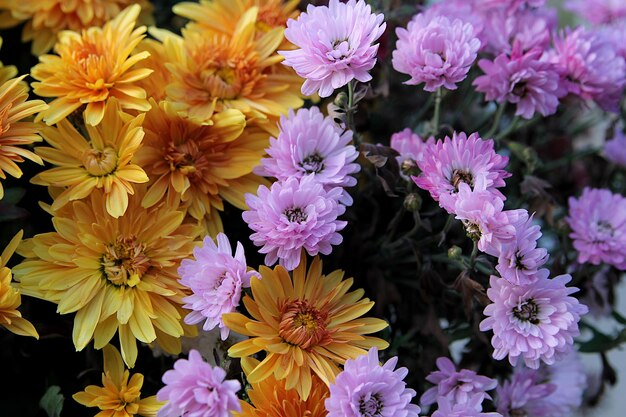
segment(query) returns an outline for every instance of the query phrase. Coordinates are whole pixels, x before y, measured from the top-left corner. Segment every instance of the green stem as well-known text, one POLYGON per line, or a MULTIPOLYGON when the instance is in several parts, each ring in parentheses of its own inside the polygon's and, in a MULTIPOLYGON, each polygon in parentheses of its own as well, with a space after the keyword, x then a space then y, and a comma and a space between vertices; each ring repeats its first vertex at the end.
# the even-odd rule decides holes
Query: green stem
POLYGON ((497 131, 499 127, 502 116, 506 107, 506 102, 504 103, 499 104, 497 111, 496 111, 493 123, 490 129, 483 137, 483 138, 488 139, 493 137, 493 136, 497 131))
POLYGON ((473 270, 476 262, 476 258, 478 253, 477 241, 475 240, 473 240, 473 246, 472 251, 470 257, 470 268, 473 270))
POLYGON ((355 81, 351 80, 348 84, 348 102, 346 112, 346 127, 356 133, 354 123, 354 110, 355 112, 354 103, 354 99, 355 81))
POLYGON ((435 102, 434 113, 432 121, 432 135, 435 136, 439 133, 440 114, 440 110, 442 98, 443 91, 441 87, 436 90, 435 97, 435 102))
POLYGON ((456 215, 450 214, 447 219, 443 229, 442 230, 439 234, 440 238, 439 243, 438 241, 438 246, 440 246, 444 243, 446 235, 452 225, 456 215))
POLYGON ((519 118, 519 117, 516 116, 511 122, 507 128, 497 134, 494 138, 496 142, 498 142, 514 131, 516 130, 516 126, 518 122, 519 118))

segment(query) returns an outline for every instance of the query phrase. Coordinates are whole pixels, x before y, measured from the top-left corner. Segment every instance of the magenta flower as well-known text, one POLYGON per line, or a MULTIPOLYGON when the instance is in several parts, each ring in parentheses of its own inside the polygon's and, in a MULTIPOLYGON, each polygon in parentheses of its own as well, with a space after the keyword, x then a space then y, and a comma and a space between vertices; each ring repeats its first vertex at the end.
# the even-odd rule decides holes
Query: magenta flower
POLYGON ((436 362, 439 370, 431 372, 426 378, 426 380, 437 385, 424 392, 420 399, 420 405, 425 406, 435 403, 439 397, 446 397, 451 403, 466 403, 477 394, 482 395, 481 402, 486 398, 492 399, 486 391, 495 389, 498 381, 478 374, 472 370, 464 369, 457 371, 453 362, 448 357, 439 357, 436 362))
POLYGON ((245 200, 250 209, 242 214, 243 219, 254 232, 250 237, 256 246, 263 246, 258 252, 266 254, 264 263, 269 266, 280 260, 280 264, 289 270, 295 269, 300 262, 301 251, 303 247, 312 257, 320 253, 327 255, 331 253, 332 246, 342 243, 342 237, 339 233, 348 223, 336 218, 345 212, 345 207, 338 202, 342 193, 342 188, 338 187, 327 191, 315 179, 311 174, 301 179, 290 178, 284 182, 275 182, 270 189, 262 185, 258 187, 257 196, 246 193, 245 200))
POLYGON ((477 7, 488 9, 496 8, 500 8, 504 9, 508 12, 512 13, 522 8, 527 7, 540 7, 545 6, 546 0, 469 0, 477 7))
MULTIPOLYGON (((354 162, 358 156, 358 152, 353 145, 348 145, 352 139, 352 130, 345 131, 333 122, 332 118, 323 116, 317 106, 309 109, 299 109, 296 114, 291 109, 287 118, 282 115, 280 125, 280 132, 277 138, 270 138, 270 146, 266 151, 270 157, 261 160, 261 165, 254 170, 257 175, 276 177, 279 181, 286 181, 289 177, 299 178, 309 175, 313 175, 314 180, 323 185, 326 190, 336 187, 350 187, 356 185, 357 180, 350 175, 359 172, 361 166, 354 162)), ((340 202, 346 205, 352 205, 352 197, 344 190, 340 202)))
POLYGON ((545 116, 556 113, 559 102, 558 96, 562 95, 560 88, 560 77, 553 64, 539 60, 543 53, 542 49, 537 47, 525 53, 522 52, 521 43, 516 43, 511 56, 502 53, 492 61, 481 59, 478 64, 485 74, 477 78, 474 82, 477 91, 485 93, 487 101, 495 100, 499 103, 509 102, 517 105, 516 114, 526 119, 532 118, 536 111, 545 116))
POLYGON ((581 18, 597 25, 620 22, 623 24, 626 17, 626 3, 622 0, 570 0, 565 3, 566 8, 576 13, 581 18))
POLYGON ((483 37, 485 41, 482 50, 498 55, 503 53, 510 54, 513 50, 513 45, 518 44, 522 53, 535 48, 545 49, 551 43, 551 33, 556 27, 557 20, 556 15, 548 10, 549 9, 525 9, 512 13, 508 13, 504 10, 496 10, 483 14, 484 26, 483 37))
POLYGON ((497 270, 503 278, 516 285, 527 285, 539 279, 544 279, 548 277, 549 271, 545 269, 540 269, 546 262, 548 258, 548 254, 546 249, 537 247, 537 241, 542 235, 540 227, 532 224, 533 218, 524 210, 519 224, 516 228, 515 237, 512 242, 505 246, 501 252, 498 261, 497 270))
POLYGON ((405 84, 415 85, 425 83, 424 90, 432 92, 443 86, 448 89, 453 90, 457 88, 456 84, 464 80, 471 66, 475 60, 480 47, 480 43, 471 24, 457 19, 450 21, 446 16, 418 14, 409 22, 407 29, 401 28, 396 29, 398 40, 392 55, 393 68, 397 71, 412 76, 405 84))
POLYGON ((451 401, 446 397, 439 397, 437 400, 438 408, 432 415, 432 417, 502 417, 501 414, 494 412, 482 412, 482 406, 483 396, 479 393, 472 395, 467 402, 457 403, 451 401))
POLYGON ((186 259, 181 262, 178 272, 181 277, 180 283, 191 289, 193 294, 182 299, 186 303, 183 307, 192 310, 183 320, 189 324, 197 324, 204 320, 203 330, 207 331, 219 326, 222 340, 226 340, 229 334, 229 330, 222 321, 222 314, 233 312, 239 304, 242 288, 249 288, 251 277, 260 275, 253 271, 248 272, 243 246, 238 241, 235 254, 233 258, 230 242, 225 234, 219 233, 217 237, 217 247, 210 236, 205 237, 202 247, 198 247, 193 250, 195 260, 186 259))
POLYGON ((330 395, 325 401, 325 406, 329 417, 393 416, 398 417, 419 417, 420 408, 410 402, 416 394, 414 390, 406 388, 406 383, 402 380, 408 375, 408 370, 404 368, 395 369, 398 357, 390 358, 382 367, 379 363, 377 348, 371 348, 366 355, 362 355, 353 360, 349 359, 345 363, 343 371, 337 375, 334 384, 330 384, 330 395))
POLYGON ((621 270, 626 270, 626 198, 618 194, 614 194, 605 189, 585 188, 580 198, 569 197, 569 214, 566 219, 572 231, 569 236, 573 239, 573 246, 578 252, 578 262, 583 263, 587 262, 597 265, 604 263, 610 264, 621 270))
POLYGON ((446 137, 443 141, 439 140, 434 144, 427 144, 423 154, 423 161, 417 161, 422 173, 413 179, 418 186, 430 192, 431 196, 445 209, 453 214, 460 183, 464 183, 470 186, 473 190, 490 192, 493 198, 506 199, 496 188, 505 186, 504 179, 511 175, 504 170, 508 162, 508 157, 497 155, 494 150, 493 140, 482 140, 476 132, 467 137, 464 132, 454 134, 452 138, 446 137))
POLYGON ((543 415, 544 408, 541 404, 542 399, 550 395, 556 390, 556 385, 543 381, 538 370, 531 369, 521 366, 515 368, 510 380, 504 382, 497 390, 497 410, 504 417, 515 417, 519 415, 527 415, 540 417, 534 412, 538 412, 543 415))
POLYGON ((626 135, 621 129, 617 128, 612 139, 606 142, 604 148, 604 154, 607 159, 612 162, 616 164, 621 166, 626 167, 626 135))
POLYGON ((182 416, 195 417, 232 417, 232 411, 241 411, 241 406, 236 394, 241 388, 240 382, 236 380, 225 380, 226 372, 218 367, 213 367, 204 361, 197 350, 190 350, 188 359, 179 359, 175 362, 173 370, 166 371, 162 378, 165 386, 158 391, 157 396, 158 401, 168 401, 158 412, 158 417, 178 417, 182 416))
POLYGON ((363 0, 349 0, 346 4, 336 0, 330 0, 329 6, 317 6, 309 5, 305 13, 300 14, 297 20, 289 19, 284 37, 300 49, 279 52, 285 59, 282 63, 293 68, 298 75, 305 79, 302 89, 302 94, 309 95, 318 92, 321 97, 329 97, 335 89, 345 85, 353 79, 366 83, 372 79, 369 71, 374 67, 379 44, 373 44, 382 34, 386 27, 383 14, 373 14, 369 5, 363 0))
POLYGON ((484 313, 487 317, 480 324, 480 331, 493 330, 492 344, 494 348, 493 357, 499 361, 507 355, 511 365, 515 365, 521 357, 529 368, 537 369, 541 361, 550 365, 570 349, 574 337, 579 335, 578 323, 581 316, 587 313, 587 307, 570 295, 579 289, 565 286, 571 279, 571 275, 561 275, 551 279, 540 279, 530 284, 521 286, 513 285, 507 280, 492 276, 487 294, 492 303, 485 307, 484 313))

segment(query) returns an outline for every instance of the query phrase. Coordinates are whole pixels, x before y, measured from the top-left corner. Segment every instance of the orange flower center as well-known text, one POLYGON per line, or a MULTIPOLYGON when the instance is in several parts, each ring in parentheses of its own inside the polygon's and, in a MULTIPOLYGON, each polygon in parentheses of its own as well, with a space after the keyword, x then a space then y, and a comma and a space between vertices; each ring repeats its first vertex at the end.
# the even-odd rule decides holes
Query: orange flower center
POLYGON ((114 285, 132 287, 136 286, 139 282, 142 275, 147 271, 150 266, 150 260, 145 253, 145 244, 137 242, 135 236, 129 237, 118 237, 115 243, 109 244, 105 247, 105 252, 102 257, 101 262, 102 270, 106 279, 114 285))
POLYGON ((89 149, 83 153, 82 160, 83 165, 90 175, 98 177, 110 174, 116 170, 118 161, 117 151, 110 147, 106 147, 102 150, 94 149, 89 149))
POLYGON ((308 349, 317 346, 323 346, 331 343, 331 337, 330 333, 327 329, 327 312, 319 310, 312 306, 305 300, 287 300, 280 308, 281 317, 279 328, 279 335, 286 343, 297 346, 303 349, 308 349))

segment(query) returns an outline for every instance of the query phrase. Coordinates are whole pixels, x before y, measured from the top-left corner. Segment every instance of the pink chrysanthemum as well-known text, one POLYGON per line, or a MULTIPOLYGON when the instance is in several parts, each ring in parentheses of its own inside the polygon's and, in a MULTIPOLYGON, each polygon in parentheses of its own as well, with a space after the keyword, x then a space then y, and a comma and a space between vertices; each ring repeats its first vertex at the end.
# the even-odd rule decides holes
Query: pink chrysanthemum
POLYGON ((478 393, 481 397, 481 403, 485 398, 492 399, 486 391, 496 388, 497 384, 496 380, 480 375, 471 370, 465 369, 457 371, 453 362, 448 357, 441 357, 437 359, 436 363, 439 370, 431 372, 426 378, 426 380, 437 385, 424 392, 420 399, 420 404, 424 406, 436 403, 438 397, 446 397, 451 403, 466 403, 478 393))
POLYGON ((615 49, 616 54, 626 60, 626 18, 622 23, 616 23, 604 26, 599 29, 604 37, 610 41, 615 49))
POLYGON ((620 129, 616 129, 613 138, 605 143, 604 150, 604 154, 607 159, 612 162, 621 166, 626 167, 626 134, 620 129))
POLYGON ((503 278, 516 285, 527 285, 539 279, 544 279, 548 277, 549 271, 545 269, 539 270, 546 262, 548 258, 548 253, 546 249, 537 247, 537 241, 542 235, 540 227, 532 224, 533 218, 523 209, 519 224, 516 228, 515 238, 507 245, 501 251, 496 269, 503 278))
POLYGON ((570 0, 565 3, 566 8, 574 12, 581 18, 597 25, 618 22, 625 23, 623 22, 626 18, 626 3, 622 0, 570 0))
POLYGON ((544 50, 537 47, 523 54, 521 43, 516 43, 510 57, 506 54, 501 54, 492 61, 484 59, 480 60, 478 64, 485 74, 475 79, 474 84, 477 91, 485 93, 486 100, 494 100, 500 103, 510 102, 518 106, 515 114, 529 120, 537 111, 545 117, 555 113, 559 104, 560 86, 560 77, 553 64, 540 60, 544 50))
POLYGON ((529 415, 535 417, 535 412, 543 413, 544 408, 541 404, 542 399, 552 394, 557 389, 555 385, 542 380, 538 370, 530 369, 522 366, 518 366, 509 380, 505 381, 497 390, 497 410, 504 417, 514 417, 520 415, 529 415))
POLYGON ((459 403, 451 401, 446 397, 440 397, 437 399, 438 405, 438 409, 432 415, 432 417, 502 417, 499 413, 493 412, 482 412, 482 406, 483 396, 479 393, 472 395, 467 402, 459 403))
POLYGON ((593 100, 604 110, 618 112, 620 102, 626 82, 626 64, 624 58, 618 55, 611 39, 601 32, 578 27, 574 30, 566 30, 554 39, 554 49, 549 57, 550 62, 554 62, 561 75, 561 82, 565 90, 586 100, 593 100))
POLYGON ((570 349, 574 338, 579 335, 578 321, 589 310, 570 294, 577 292, 578 288, 565 286, 571 279, 571 275, 561 275, 551 279, 540 279, 529 285, 518 286, 496 276, 491 276, 487 294, 492 303, 485 307, 484 313, 487 317, 480 324, 480 331, 493 330, 492 344, 494 348, 493 357, 499 361, 508 355, 510 364, 515 365, 521 357, 529 368, 537 369, 541 361, 550 365, 570 349))
POLYGON ((457 84, 465 79, 470 68, 475 60, 481 44, 474 32, 472 24, 457 19, 450 21, 446 16, 418 14, 409 23, 407 28, 396 28, 398 39, 395 49, 392 54, 392 60, 393 68, 397 71, 412 76, 405 84, 414 85, 425 83, 424 90, 432 92, 442 87, 452 90, 457 88, 457 84))
POLYGON ((175 362, 173 370, 166 371, 162 378, 166 385, 158 391, 157 396, 158 401, 169 401, 158 411, 158 417, 178 417, 182 416, 213 417, 232 417, 232 411, 241 411, 241 405, 236 394, 241 388, 240 382, 236 380, 225 380, 226 372, 218 367, 213 367, 204 361, 197 350, 190 350, 188 360, 180 359, 175 362))
POLYGON ((500 8, 504 9, 508 12, 512 13, 520 9, 527 7, 540 7, 545 6, 546 0, 470 0, 476 7, 485 8, 485 9, 500 8))
POLYGON ((311 174, 301 179, 290 178, 284 182, 275 182, 269 189, 261 184, 256 195, 246 194, 245 199, 250 209, 242 214, 243 219, 254 232, 250 237, 254 244, 262 247, 258 252, 266 254, 265 264, 269 266, 280 260, 280 264, 288 270, 294 270, 300 262, 301 251, 303 247, 312 257, 320 253, 327 255, 331 253, 332 246, 342 243, 342 237, 339 233, 348 223, 336 218, 345 212, 345 207, 338 202, 342 193, 342 188, 338 187, 327 191, 315 179, 311 174))
POLYGON ((284 37, 300 49, 279 52, 285 59, 283 63, 293 68, 297 74, 305 79, 302 89, 302 94, 311 95, 317 91, 321 98, 330 96, 334 90, 345 85, 353 79, 367 83, 372 77, 368 72, 374 67, 379 44, 373 44, 382 34, 386 27, 383 14, 373 14, 369 5, 363 0, 349 0, 346 4, 336 0, 330 0, 329 6, 317 6, 309 5, 305 13, 300 14, 297 20, 289 19, 284 37))
POLYGON ((484 29, 482 35, 485 40, 482 50, 497 55, 502 53, 511 54, 514 44, 519 44, 523 53, 536 47, 543 49, 549 46, 551 39, 551 33, 556 27, 557 20, 555 14, 546 9, 541 9, 524 9, 512 14, 502 10, 496 10, 484 13, 483 18, 484 29))
POLYGON ((427 144, 423 154, 423 161, 417 161, 422 174, 412 178, 419 187, 430 192, 431 196, 445 209, 453 214, 460 183, 466 183, 474 190, 487 190, 495 197, 503 200, 506 198, 496 189, 505 185, 504 179, 512 175, 504 170, 508 162, 508 157, 495 154, 493 140, 482 140, 475 132, 468 137, 462 132, 454 134, 452 138, 446 137, 443 141, 439 140, 433 144, 427 144), (442 201, 441 196, 446 196, 442 201))
MULTIPOLYGON (((359 172, 360 165, 353 162, 358 158, 358 153, 354 146, 349 144, 352 139, 352 131, 343 129, 333 122, 332 117, 324 117, 316 106, 309 109, 300 109, 295 113, 291 109, 288 116, 281 117, 280 132, 277 138, 270 138, 270 146, 266 151, 270 157, 261 160, 261 165, 255 169, 255 174, 274 177, 283 182, 292 177, 299 179, 308 175, 313 175, 314 180, 323 185, 326 190, 336 187, 350 187, 356 185, 357 180, 350 175, 359 172)), ((344 190, 340 201, 346 205, 352 205, 352 199, 348 192, 344 190)))
POLYGON ((420 136, 416 134, 409 128, 405 128, 405 129, 392 135, 390 139, 390 147, 399 153, 398 161, 400 164, 405 160, 410 159, 415 162, 422 161, 424 151, 427 145, 434 145, 435 141, 434 137, 429 137, 425 142, 420 136))
POLYGON ((395 369, 397 362, 397 357, 393 357, 381 366, 379 362, 377 348, 371 348, 367 355, 362 355, 353 360, 347 360, 343 371, 337 375, 334 384, 330 384, 330 397, 325 400, 325 406, 329 417, 389 416, 398 417, 419 417, 420 408, 410 402, 416 394, 414 390, 406 388, 406 384, 403 380, 409 372, 406 368, 395 369))
POLYGON ((569 215, 566 219, 572 231, 569 236, 573 239, 573 246, 578 252, 578 262, 583 263, 587 262, 597 265, 604 263, 610 264, 621 270, 626 270, 626 198, 618 194, 614 194, 606 189, 585 188, 580 198, 569 197, 569 215))
POLYGON ((229 328, 225 326, 222 320, 222 314, 233 312, 239 304, 241 296, 242 288, 249 288, 251 277, 260 275, 253 271, 248 271, 243 246, 238 241, 234 257, 229 240, 225 234, 219 233, 217 237, 218 246, 209 235, 204 239, 203 246, 194 249, 194 260, 186 259, 181 262, 178 272, 181 277, 179 282, 191 289, 193 294, 183 299, 185 303, 184 308, 192 310, 185 318, 185 322, 189 324, 196 324, 204 321, 203 329, 207 331, 219 326, 222 340, 226 340, 229 334, 229 328))

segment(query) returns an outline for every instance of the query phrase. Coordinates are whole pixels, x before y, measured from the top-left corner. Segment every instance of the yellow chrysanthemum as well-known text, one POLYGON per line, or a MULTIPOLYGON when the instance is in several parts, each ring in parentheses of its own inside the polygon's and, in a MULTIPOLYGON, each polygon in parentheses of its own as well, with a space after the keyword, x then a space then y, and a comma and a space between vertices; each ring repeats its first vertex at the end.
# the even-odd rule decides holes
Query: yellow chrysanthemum
POLYGON ((5 266, 14 252, 21 240, 23 233, 21 230, 10 242, 0 255, 0 325, 12 332, 18 335, 39 338, 37 331, 31 323, 22 317, 20 312, 16 309, 21 305, 21 297, 19 292, 11 284, 12 276, 11 269, 5 266))
MULTIPOLYGON (((0 87, 0 179, 6 179, 6 173, 18 179, 23 173, 16 163, 24 162, 24 157, 39 164, 43 164, 39 156, 21 147, 41 140, 34 123, 23 120, 30 116, 46 109, 47 105, 42 100, 33 100, 27 101, 28 95, 28 88, 26 84, 21 82, 25 76, 6 81, 0 87)), ((4 189, 0 181, 0 200, 4 195, 4 189)))
POLYGON ((144 114, 134 117, 121 112, 117 99, 113 98, 107 102, 102 123, 95 127, 88 125, 84 126, 89 138, 84 138, 68 120, 61 120, 56 127, 44 126, 40 133, 52 147, 38 147, 34 150, 41 158, 57 167, 42 172, 33 177, 31 182, 40 185, 59 187, 68 187, 56 197, 52 206, 53 211, 58 210, 69 202, 87 197, 98 188, 104 191, 107 212, 115 218, 124 214, 128 205, 128 194, 134 194, 133 183, 143 183, 148 181, 148 177, 141 167, 130 162, 139 147, 144 136, 144 132, 141 126, 144 119, 144 114))
POLYGON ((145 90, 135 85, 135 82, 150 75, 152 71, 146 68, 132 68, 135 64, 148 56, 148 51, 129 56, 145 35, 145 25, 133 30, 141 8, 136 4, 127 8, 114 19, 108 22, 102 27, 92 27, 79 33, 71 31, 64 31, 59 34, 59 40, 53 50, 59 55, 44 55, 39 57, 40 63, 32 68, 32 76, 40 82, 32 82, 35 94, 44 97, 54 97, 49 109, 42 113, 43 120, 50 125, 55 124, 83 106, 87 124, 95 126, 100 123, 104 115, 106 101, 111 97, 116 97, 123 108, 147 112, 149 108, 145 90))
POLYGON ((282 266, 277 266, 272 270, 264 266, 260 266, 261 280, 251 280, 253 299, 246 295, 243 301, 251 319, 239 313, 223 314, 224 324, 234 331, 252 337, 231 347, 228 352, 231 357, 246 357, 263 350, 267 353, 266 358, 247 375, 250 383, 258 383, 273 374, 277 380, 286 380, 285 389, 296 389, 304 401, 308 398, 312 388, 311 370, 328 386, 340 371, 337 365, 366 353, 370 347, 386 348, 389 344, 381 339, 364 335, 379 331, 387 327, 387 322, 374 318, 358 318, 370 310, 375 303, 366 298, 361 299, 365 291, 361 289, 347 293, 353 282, 352 278, 343 281, 344 272, 338 269, 326 276, 322 275, 322 261, 316 256, 307 273, 305 255, 303 260, 293 272, 293 279, 282 266))
POLYGON ((186 333, 195 333, 195 327, 182 324, 182 309, 183 287, 178 283, 177 269, 181 260, 190 256, 199 232, 198 226, 182 223, 186 213, 177 209, 176 205, 166 204, 148 209, 141 208, 142 188, 130 200, 127 212, 118 218, 111 217, 106 211, 104 197, 101 192, 92 193, 89 199, 69 203, 55 214, 52 220, 56 231, 37 235, 25 241, 19 252, 27 259, 12 269, 23 294, 58 303, 57 312, 61 314, 75 313, 73 339, 76 350, 82 350, 93 338, 95 349, 101 349, 118 333, 124 361, 132 368, 137 356, 136 340, 146 343, 158 342, 166 351, 180 351, 180 336, 186 333))
POLYGON ((31 50, 34 55, 38 56, 47 52, 53 47, 57 39, 57 34, 64 30, 80 31, 93 26, 101 26, 116 16, 126 7, 133 4, 139 4, 142 8, 141 21, 146 24, 153 24, 151 15, 152 7, 148 0, 21 0, 0 0, 0 28, 6 28, 27 21, 22 33, 23 42, 33 41, 31 50))
MULTIPOLYGON (((246 391, 251 403, 241 400, 242 411, 233 413, 234 417, 326 417, 327 413, 324 402, 329 395, 329 389, 316 375, 312 375, 312 383, 310 395, 307 400, 302 399, 295 389, 285 389, 285 380, 277 380, 271 375, 261 382, 252 384, 252 389, 246 391)), ((241 360, 242 368, 246 374, 250 374, 258 365, 259 361, 248 357, 241 360)))
POLYGON ((183 30, 183 37, 164 31, 151 31, 151 33, 162 41, 168 57, 177 57, 178 59, 167 62, 166 66, 172 74, 173 80, 166 88, 167 100, 171 102, 180 113, 200 123, 211 123, 212 114, 231 108, 245 113, 247 119, 269 124, 268 117, 276 118, 290 109, 300 107, 303 103, 300 94, 301 78, 280 63, 283 58, 275 52, 284 38, 284 28, 276 28, 268 31, 260 37, 256 37, 256 21, 258 8, 252 7, 240 18, 232 35, 188 30, 183 30))
POLYGON ((77 393, 72 396, 75 401, 87 407, 98 407, 101 411, 94 417, 132 417, 136 415, 146 417, 156 417, 158 411, 164 403, 157 400, 155 395, 141 399, 141 390, 144 378, 142 374, 136 373, 130 377, 129 371, 125 369, 120 353, 115 347, 108 345, 103 348, 104 358, 104 372, 102 376, 102 387, 91 385, 87 386, 84 391, 77 393))
POLYGON ((199 125, 188 119, 179 116, 168 102, 163 102, 159 105, 151 99, 152 109, 147 113, 144 125, 146 134, 142 148, 138 151, 136 161, 145 169, 152 181, 149 190, 143 200, 143 206, 150 207, 157 203, 164 197, 181 201, 192 217, 198 220, 206 219, 208 232, 214 236, 223 229, 217 210, 224 210, 222 198, 241 209, 246 209, 244 195, 248 192, 255 193, 259 185, 266 182, 252 173, 252 169, 258 164, 264 153, 264 148, 268 146, 267 134, 259 129, 252 129, 244 133, 245 117, 237 110, 227 110, 213 116, 213 125, 199 125))

